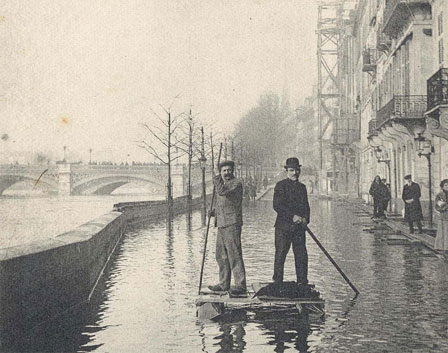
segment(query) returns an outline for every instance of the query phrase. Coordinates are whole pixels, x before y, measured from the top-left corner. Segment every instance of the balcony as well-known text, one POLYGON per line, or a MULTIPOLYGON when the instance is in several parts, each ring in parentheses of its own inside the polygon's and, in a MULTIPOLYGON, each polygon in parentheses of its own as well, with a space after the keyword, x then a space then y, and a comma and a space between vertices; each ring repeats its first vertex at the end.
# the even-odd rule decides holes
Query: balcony
POLYGON ((376 49, 381 52, 388 52, 390 49, 392 41, 391 40, 389 37, 380 31, 377 31, 377 38, 376 49))
POLYGON ((392 36, 399 32, 401 29, 407 22, 411 18, 415 18, 417 13, 424 13, 430 16, 431 12, 431 0, 388 0, 387 3, 384 14, 384 21, 383 32, 387 35, 392 36))
POLYGON ((423 119, 425 113, 427 109, 427 95, 396 95, 384 106, 379 110, 377 111, 377 115, 376 126, 379 127, 387 121, 391 119, 413 120, 418 119, 423 119))
POLYGON ((378 131, 376 129, 377 123, 376 119, 373 119, 368 122, 368 137, 376 136, 378 135, 378 131))
POLYGON ((377 54, 377 50, 375 49, 364 49, 363 52, 363 64, 362 71, 365 72, 369 72, 376 71, 377 54))
POLYGON ((429 112, 441 105, 448 105, 448 68, 442 68, 427 80, 427 108, 429 112))

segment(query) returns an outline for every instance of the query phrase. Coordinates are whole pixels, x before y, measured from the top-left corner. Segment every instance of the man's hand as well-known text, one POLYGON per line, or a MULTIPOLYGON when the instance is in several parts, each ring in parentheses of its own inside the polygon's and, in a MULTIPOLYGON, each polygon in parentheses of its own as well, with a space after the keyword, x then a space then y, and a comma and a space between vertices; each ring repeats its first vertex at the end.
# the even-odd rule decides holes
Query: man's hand
POLYGON ((299 215, 294 215, 293 218, 293 222, 297 224, 302 224, 307 225, 307 221, 306 218, 298 216, 299 215))
POLYGON ((411 199, 407 199, 409 200, 404 201, 409 204, 413 202, 415 200, 411 199))

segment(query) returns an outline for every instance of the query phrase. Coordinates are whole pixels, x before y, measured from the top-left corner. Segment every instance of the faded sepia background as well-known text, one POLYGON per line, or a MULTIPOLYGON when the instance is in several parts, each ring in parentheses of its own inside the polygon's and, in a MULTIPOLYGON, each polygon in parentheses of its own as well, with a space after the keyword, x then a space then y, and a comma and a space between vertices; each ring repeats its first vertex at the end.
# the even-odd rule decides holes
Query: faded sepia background
POLYGON ((311 94, 316 75, 316 38, 317 4, 314 0, 184 1, 105 0, 69 1, 39 0, 35 1, 5 0, 0 3, 0 42, 2 50, 0 57, 0 133, 3 137, 0 143, 0 161, 26 163, 38 152, 46 153, 52 160, 62 159, 63 146, 67 146, 67 159, 88 161, 90 148, 95 160, 128 161, 151 161, 150 156, 136 146, 135 141, 142 138, 140 123, 151 118, 150 107, 170 104, 175 96, 179 96, 174 105, 174 110, 185 111, 191 106, 195 115, 204 123, 215 122, 214 129, 231 133, 234 123, 254 105, 261 94, 271 91, 288 97, 294 107, 311 94))

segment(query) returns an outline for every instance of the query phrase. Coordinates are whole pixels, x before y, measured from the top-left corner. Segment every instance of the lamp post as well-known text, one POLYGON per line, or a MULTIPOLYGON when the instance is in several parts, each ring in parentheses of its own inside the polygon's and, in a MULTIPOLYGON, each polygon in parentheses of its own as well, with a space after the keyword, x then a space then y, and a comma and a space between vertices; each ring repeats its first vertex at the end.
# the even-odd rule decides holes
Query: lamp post
POLYGON ((63 146, 63 153, 64 151, 63 158, 63 162, 66 163, 66 152, 67 146, 63 146))
POLYGON ((428 164, 428 174, 429 182, 428 186, 429 194, 429 227, 432 228, 433 226, 433 221, 432 198, 432 172, 431 155, 434 151, 431 140, 425 138, 422 133, 418 133, 415 139, 416 143, 416 148, 419 157, 423 156, 427 158, 428 164))
MULTIPOLYGON (((378 163, 384 163, 386 164, 388 169, 388 174, 389 184, 390 186, 391 178, 391 173, 390 164, 391 160, 388 158, 383 158, 383 152, 381 148, 377 146, 377 147, 374 148, 375 155, 378 163)), ((389 205, 389 211, 392 211, 392 202, 390 202, 389 205)))
POLYGON ((92 155, 92 148, 90 148, 89 151, 89 166, 92 162, 92 157, 91 159, 92 155))
POLYGON ((203 153, 199 159, 200 166, 202 171, 202 198, 203 204, 202 206, 204 215, 207 207, 206 202, 206 189, 205 174, 207 158, 206 158, 203 153))

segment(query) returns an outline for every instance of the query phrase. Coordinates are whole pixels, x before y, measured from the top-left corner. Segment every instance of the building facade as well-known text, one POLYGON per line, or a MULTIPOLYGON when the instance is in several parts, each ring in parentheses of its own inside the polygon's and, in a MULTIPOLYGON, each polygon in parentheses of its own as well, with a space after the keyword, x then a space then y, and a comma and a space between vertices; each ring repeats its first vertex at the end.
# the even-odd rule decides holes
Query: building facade
POLYGON ((370 197, 368 193, 370 185, 376 174, 386 179, 390 186, 392 198, 392 212, 401 213, 403 206, 401 198, 405 175, 409 174, 421 185, 424 214, 429 218, 432 213, 429 201, 433 199, 441 179, 448 177, 448 72, 448 56, 443 47, 448 40, 443 24, 448 13, 448 2, 441 0, 360 0, 351 15, 353 21, 348 23, 352 30, 345 41, 350 44, 342 48, 350 59, 350 66, 345 72, 346 82, 340 81, 346 88, 349 107, 359 120, 360 139, 356 151, 356 162, 359 168, 359 195, 367 201, 370 197))

